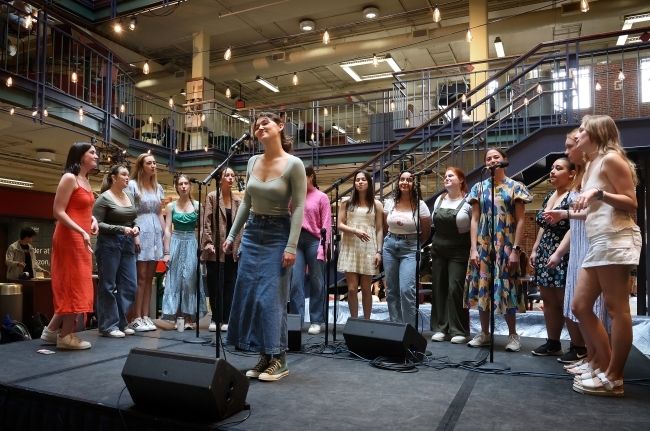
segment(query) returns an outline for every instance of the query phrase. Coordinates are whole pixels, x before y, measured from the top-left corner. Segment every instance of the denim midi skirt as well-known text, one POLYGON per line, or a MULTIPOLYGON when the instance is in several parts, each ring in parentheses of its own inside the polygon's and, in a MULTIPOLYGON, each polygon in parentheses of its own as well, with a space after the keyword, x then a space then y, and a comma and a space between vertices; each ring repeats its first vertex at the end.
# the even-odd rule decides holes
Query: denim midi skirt
POLYGON ((242 349, 267 354, 278 354, 287 350, 287 331, 286 320, 292 268, 282 268, 282 257, 289 238, 291 219, 289 215, 279 216, 255 215, 251 214, 247 220, 239 251, 239 265, 232 306, 228 325, 227 344, 236 346, 242 349))

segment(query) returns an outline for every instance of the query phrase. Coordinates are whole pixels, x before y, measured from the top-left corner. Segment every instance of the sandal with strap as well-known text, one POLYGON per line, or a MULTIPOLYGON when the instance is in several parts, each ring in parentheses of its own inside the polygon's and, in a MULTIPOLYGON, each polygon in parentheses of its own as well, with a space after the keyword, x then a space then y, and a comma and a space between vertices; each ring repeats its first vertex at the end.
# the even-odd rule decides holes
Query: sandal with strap
POLYGON ((588 367, 587 371, 584 373, 580 375, 575 376, 574 380, 586 380, 591 379, 597 376, 603 372, 598 368, 594 370, 590 367, 588 367))
POLYGON ((624 396, 623 379, 612 382, 608 380, 604 373, 598 373, 595 377, 578 382, 574 382, 573 387, 574 391, 585 394, 598 396, 619 397, 624 396))
POLYGON ((565 370, 568 374, 576 376, 580 376, 585 373, 593 371, 593 370, 588 363, 586 363, 579 366, 565 370))
POLYGON ((562 367, 566 370, 572 369, 578 367, 583 366, 585 363, 584 359, 582 359, 578 361, 570 364, 565 365, 562 367))

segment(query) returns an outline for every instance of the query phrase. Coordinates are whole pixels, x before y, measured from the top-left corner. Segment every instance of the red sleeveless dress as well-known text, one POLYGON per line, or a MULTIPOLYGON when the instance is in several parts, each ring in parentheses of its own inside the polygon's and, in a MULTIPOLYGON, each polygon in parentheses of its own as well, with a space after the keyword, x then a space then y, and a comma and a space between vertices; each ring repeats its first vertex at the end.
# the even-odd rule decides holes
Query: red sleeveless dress
MULTIPOLYGON (((51 260, 52 286, 54 301, 54 309, 56 314, 73 314, 93 311, 94 298, 92 276, 92 256, 86 249, 81 235, 58 222, 56 225, 52 243, 52 256, 51 260)), ((86 232, 90 234, 92 210, 95 201, 92 191, 87 191, 79 185, 71 195, 66 210, 69 217, 86 232)))

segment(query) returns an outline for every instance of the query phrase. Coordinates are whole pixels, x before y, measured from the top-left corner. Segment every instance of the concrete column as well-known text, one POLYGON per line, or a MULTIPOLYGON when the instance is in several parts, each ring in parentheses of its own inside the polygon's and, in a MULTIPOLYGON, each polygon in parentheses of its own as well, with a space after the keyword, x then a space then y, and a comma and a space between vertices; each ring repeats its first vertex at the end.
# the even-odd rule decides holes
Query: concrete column
MULTIPOLYGON (((489 58, 489 41, 487 21, 488 17, 487 0, 469 0, 469 26, 471 29, 473 40, 470 44, 470 51, 469 55, 470 61, 481 61, 489 58)), ((488 77, 486 72, 482 72, 488 69, 488 65, 484 63, 480 64, 471 64, 474 68, 470 80, 471 90, 484 82, 488 77)), ((472 119, 476 121, 483 120, 489 112, 489 103, 488 102, 472 113, 472 119)), ((487 95, 487 89, 484 89, 472 97, 471 103, 474 103, 487 95)))
POLYGON ((204 32, 193 33, 193 43, 192 66, 192 78, 209 78, 210 62, 210 36, 204 32))

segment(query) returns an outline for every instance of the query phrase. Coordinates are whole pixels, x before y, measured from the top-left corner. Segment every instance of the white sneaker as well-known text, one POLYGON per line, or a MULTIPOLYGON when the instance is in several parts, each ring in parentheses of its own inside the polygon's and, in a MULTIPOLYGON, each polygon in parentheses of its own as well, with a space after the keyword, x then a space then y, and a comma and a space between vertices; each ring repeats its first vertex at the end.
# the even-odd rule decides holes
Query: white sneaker
POLYGON ((134 335, 135 331, 127 326, 121 330, 125 335, 134 335))
POLYGON ((521 347, 520 338, 518 334, 510 334, 508 338, 508 342, 505 349, 507 351, 515 352, 519 351, 521 347))
POLYGON ((211 322, 209 326, 209 332, 216 332, 216 324, 215 322, 211 322))
POLYGON ((228 330, 228 325, 229 324, 225 323, 220 326, 220 331, 223 332, 227 332, 228 330))
POLYGON ((316 335, 320 333, 321 331, 321 325, 319 324, 311 324, 309 329, 308 332, 308 333, 312 335, 316 335))
POLYGON ((117 329, 114 330, 109 332, 103 332, 102 335, 106 337, 113 338, 123 338, 125 337, 125 333, 117 329))
POLYGON ((479 347, 486 346, 490 345, 490 341, 491 341, 490 335, 482 332, 478 334, 472 339, 472 340, 468 342, 468 346, 473 347, 479 347))
POLYGON ((157 328, 153 321, 147 316, 144 316, 142 319, 144 323, 148 328, 149 331, 153 331, 157 330, 157 328))
POLYGON ((138 318, 134 319, 128 326, 136 332, 144 332, 149 331, 149 327, 148 326, 143 320, 144 319, 138 317, 138 318))
POLYGON ((451 343, 454 344, 463 344, 468 342, 469 341, 469 337, 467 336, 462 336, 458 335, 460 336, 455 336, 451 338, 451 343))
POLYGON ((91 344, 89 342, 81 340, 77 335, 77 334, 73 332, 64 337, 57 336, 56 345, 57 349, 82 350, 91 348, 91 344))
POLYGON ((57 329, 56 331, 50 331, 46 325, 43 330, 41 337, 40 336, 41 340, 49 344, 57 344, 57 337, 60 331, 60 330, 57 329))
POLYGON ((450 340, 451 338, 449 334, 447 334, 440 332, 436 332, 436 333, 432 335, 431 340, 436 342, 440 342, 450 340))

